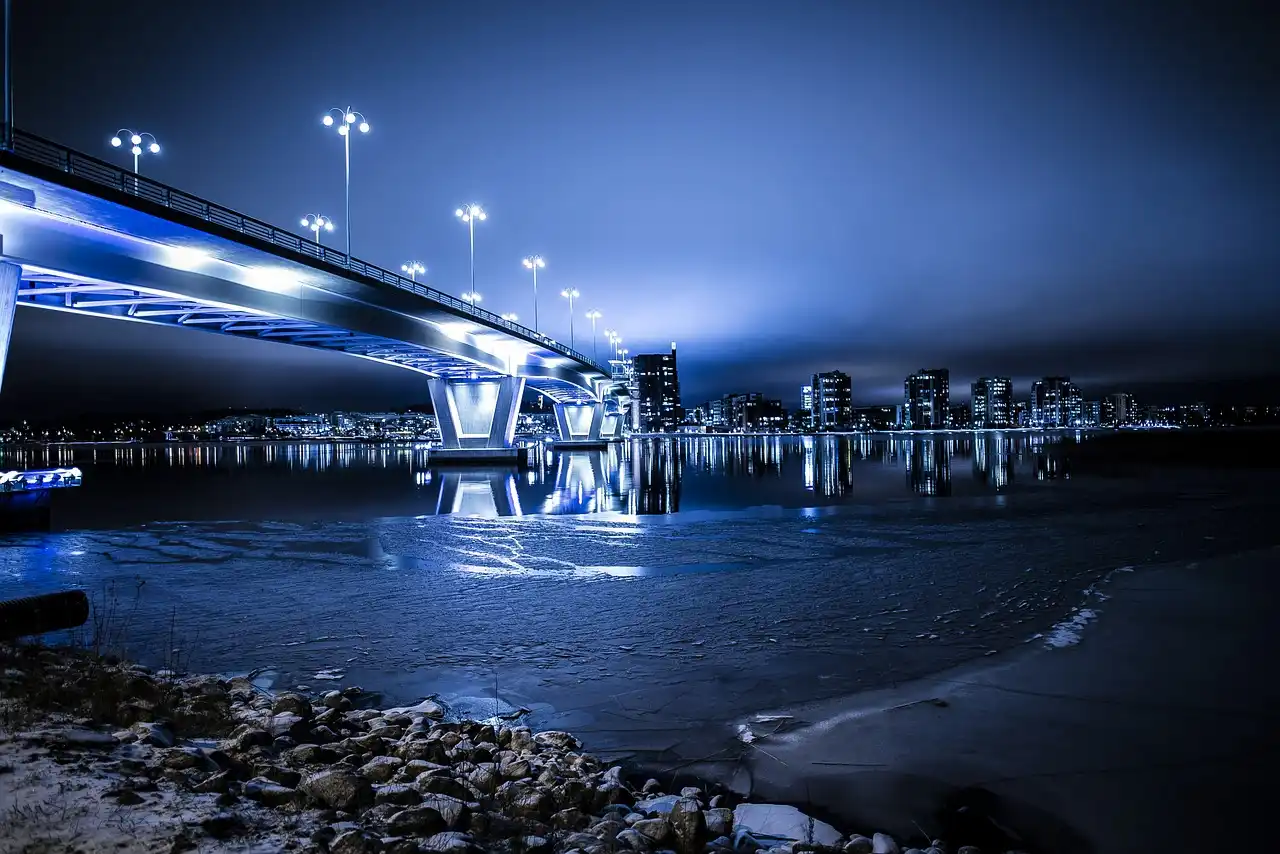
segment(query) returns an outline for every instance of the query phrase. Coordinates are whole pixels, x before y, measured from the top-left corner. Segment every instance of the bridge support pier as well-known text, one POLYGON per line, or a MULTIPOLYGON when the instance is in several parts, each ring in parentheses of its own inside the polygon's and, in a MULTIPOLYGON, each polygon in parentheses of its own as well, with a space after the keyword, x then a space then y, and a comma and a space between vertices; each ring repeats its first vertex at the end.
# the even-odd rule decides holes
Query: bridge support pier
POLYGON ((554 442, 556 448, 597 448, 604 447, 618 435, 619 420, 616 415, 606 414, 604 402, 582 404, 562 403, 554 406, 559 438, 554 442))
POLYGON ((0 388, 3 383, 16 308, 17 294, 21 271, 19 266, 13 263, 0 261, 0 388))
POLYGON ((497 379, 475 380, 451 380, 432 378, 427 382, 442 440, 442 447, 430 452, 430 463, 489 464, 511 465, 524 462, 524 450, 514 445, 514 433, 520 402, 524 392, 525 380, 519 377, 504 377, 497 379))

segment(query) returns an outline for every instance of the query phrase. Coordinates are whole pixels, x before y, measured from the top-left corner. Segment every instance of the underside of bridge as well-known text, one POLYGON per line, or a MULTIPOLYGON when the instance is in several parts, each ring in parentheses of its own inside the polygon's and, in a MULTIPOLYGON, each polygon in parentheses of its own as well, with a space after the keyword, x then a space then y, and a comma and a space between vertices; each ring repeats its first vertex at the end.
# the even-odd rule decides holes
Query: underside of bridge
POLYGON ((440 292, 271 226, 43 140, 20 136, 0 159, 0 383, 17 305, 127 321, 192 329, 234 337, 290 344, 372 360, 418 373, 427 379, 447 454, 482 457, 512 449, 516 414, 526 387, 555 402, 561 441, 597 442, 617 431, 606 410, 608 370, 553 340, 440 292))

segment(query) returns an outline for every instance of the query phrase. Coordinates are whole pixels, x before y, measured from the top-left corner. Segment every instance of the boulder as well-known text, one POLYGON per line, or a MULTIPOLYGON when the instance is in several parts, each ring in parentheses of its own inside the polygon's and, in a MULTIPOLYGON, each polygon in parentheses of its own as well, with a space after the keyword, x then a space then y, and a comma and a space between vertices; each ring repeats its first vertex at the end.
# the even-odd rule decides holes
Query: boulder
POLYGON ((248 781, 243 785, 242 794, 247 798, 265 806, 274 807, 280 807, 292 804, 297 801, 297 793, 295 789, 286 787, 266 778, 257 777, 248 781))
POLYGON ((839 843, 842 835, 830 825, 806 815, 795 807, 771 804, 741 804, 734 810, 733 824, 735 828, 747 831, 757 837, 766 837, 812 843, 825 846, 833 846, 839 843))
POLYGON ((298 745, 286 751, 281 758, 287 763, 293 765, 328 765, 338 761, 339 753, 332 749, 314 744, 307 743, 298 745))
POLYGON ((875 833, 872 840, 873 845, 872 850, 873 854, 900 854, 900 848, 894 839, 887 834, 881 833, 875 833))
POLYGON ((310 719, 313 714, 312 706, 308 698, 301 694, 293 692, 286 692, 276 696, 271 705, 271 711, 273 715, 279 715, 283 713, 289 713, 304 719, 310 719))
POLYGON ((551 817, 550 822, 553 827, 558 830, 580 830, 590 824, 590 817, 580 809, 574 808, 567 808, 557 812, 551 817))
POLYGON ((701 854, 708 839, 708 831, 700 805, 695 798, 681 798, 672 808, 669 819, 676 836, 676 850, 681 854, 701 854))
POLYGON ((442 832, 429 837, 419 845, 419 851, 442 852, 449 854, 468 854, 479 849, 468 834, 457 832, 442 832))
POLYGON ((537 733, 533 738, 534 743, 541 748, 549 748, 563 750, 575 750, 581 747, 580 741, 572 735, 566 732, 550 730, 537 733))
POLYGON ((671 824, 666 818, 652 818, 635 822, 630 828, 647 839, 652 843, 659 844, 665 843, 674 838, 674 832, 671 824))
POLYGON ((307 719, 291 712, 286 712, 272 715, 267 723, 267 731, 272 735, 273 739, 283 736, 287 736, 301 740, 306 738, 309 726, 307 719))
POLYGON ((299 786, 300 790, 316 803, 339 811, 354 811, 373 802, 372 786, 368 780, 352 772, 334 769, 319 772, 306 777, 299 786))
POLYGON ((431 774, 425 774, 415 779, 414 786, 423 794, 437 794, 468 801, 473 798, 473 793, 461 782, 451 777, 431 774))
POLYGON ((845 854, 873 854, 873 843, 871 839, 861 835, 853 835, 849 840, 844 847, 845 854))
POLYGON ((414 806, 400 811, 392 815, 388 822, 388 831, 394 835, 401 836, 409 835, 426 836, 441 832, 447 828, 446 822, 437 810, 432 807, 424 806, 414 806))
POLYGON ((403 764, 404 760, 390 756, 377 756, 361 767, 359 773, 375 783, 381 783, 389 781, 403 764))
POLYGON ((469 812, 467 804, 456 798, 445 795, 435 794, 428 794, 423 796, 421 804, 424 807, 429 807, 436 810, 442 818, 449 829, 454 829, 461 825, 469 812))
POLYGON ((176 737, 171 725, 167 721, 148 723, 144 722, 136 723, 130 729, 136 735, 138 742, 155 747, 170 748, 176 745, 176 737))
POLYGON ((376 804, 390 804, 402 806, 411 806, 419 804, 422 798, 421 794, 412 786, 405 784, 389 784, 375 785, 374 790, 374 799, 376 804))
POLYGON ((634 851, 641 852, 646 852, 650 850, 652 842, 633 828, 629 828, 622 831, 617 835, 616 840, 627 848, 634 851))
POLYGON ((725 808, 716 808, 703 811, 708 833, 713 837, 724 836, 729 836, 733 829, 733 811, 725 808))
POLYGON ((329 845, 329 854, 376 854, 381 847, 379 839, 360 829, 351 829, 338 834, 329 845))
POLYGON ((635 810, 650 816, 664 816, 669 814, 680 798, 674 794, 646 799, 638 802, 634 806, 635 810))

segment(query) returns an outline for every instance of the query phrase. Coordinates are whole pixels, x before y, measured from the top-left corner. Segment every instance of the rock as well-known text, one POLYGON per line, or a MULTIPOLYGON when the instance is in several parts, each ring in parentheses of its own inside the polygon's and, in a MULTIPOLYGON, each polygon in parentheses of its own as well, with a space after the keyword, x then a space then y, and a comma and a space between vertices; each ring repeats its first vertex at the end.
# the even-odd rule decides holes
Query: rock
POLYGON ((228 812, 220 812, 203 819, 200 823, 201 828, 210 836, 216 839, 226 839, 239 833, 243 830, 243 824, 238 815, 228 812))
POLYGON ((900 854, 900 849, 897 843, 891 836, 881 833, 875 833, 872 840, 873 844, 872 850, 873 854, 900 854))
POLYGON ((346 770, 328 770, 313 774, 304 779, 298 788, 313 801, 324 806, 341 811, 352 811, 373 802, 373 793, 370 781, 346 770))
POLYGON ((681 789, 680 796, 686 798, 700 799, 703 795, 703 791, 697 787, 685 787, 681 789))
POLYGON ((647 815, 665 815, 669 814, 676 803, 680 800, 679 796, 673 795, 667 795, 648 799, 637 802, 634 807, 637 812, 641 812, 647 815))
POLYGON ((323 695, 321 703, 329 710, 334 710, 339 712, 346 711, 352 708, 351 700, 343 696, 341 692, 337 691, 331 691, 323 695))
POLYGON ((646 852, 651 848, 652 842, 646 837, 633 828, 629 828, 620 832, 616 838, 617 841, 633 851, 646 852))
POLYGON ((590 824, 590 817, 580 809, 574 808, 567 808, 555 813, 550 820, 553 827, 559 830, 578 830, 584 828, 590 824))
POLYGON ((404 760, 390 756, 378 756, 368 762, 359 769, 359 773, 376 783, 387 782, 393 777, 398 769, 404 764, 404 760))
POLYGON ((74 749, 112 749, 119 743, 113 735, 85 729, 73 728, 52 732, 29 733, 20 736, 23 740, 38 741, 58 747, 74 749))
POLYGON ((380 715, 388 717, 406 716, 414 720, 425 718, 436 720, 442 720, 446 713, 445 708, 438 703, 430 699, 425 699, 415 706, 394 708, 383 711, 380 715))
POLYGON ((273 715, 279 715, 285 713, 292 714, 304 719, 310 719, 313 714, 312 706, 308 698, 301 694, 292 692, 286 692, 276 696, 271 705, 271 711, 273 715))
POLYGON ((167 722, 156 722, 152 723, 135 723, 130 729, 136 736, 140 743, 156 747, 171 748, 176 744, 176 738, 171 725, 167 722))
POLYGON ((518 754, 532 751, 535 745, 531 730, 527 727, 518 727, 510 730, 510 736, 509 747, 518 754))
POLYGON ((488 794, 494 792, 502 779, 493 763, 483 763, 467 776, 467 780, 481 793, 488 794))
POLYGON ((351 829, 338 834, 329 845, 329 854, 375 854, 380 848, 380 840, 360 829, 351 829))
POLYGON ((652 842, 660 844, 672 839, 674 835, 671 823, 666 818, 652 818, 636 822, 629 828, 652 842))
POLYGON ((738 805, 734 812, 733 823, 735 828, 745 830, 758 837, 769 837, 814 843, 826 846, 836 846, 842 835, 830 825, 810 817, 794 807, 770 804, 743 804, 738 805))
POLYGON ((388 830, 394 835, 417 835, 422 836, 435 834, 445 830, 447 826, 446 822, 437 810, 431 807, 418 806, 402 810, 392 815, 388 822, 388 830))
POLYGON ((522 759, 500 765, 499 772, 503 777, 509 780, 516 780, 528 778, 533 775, 532 768, 529 762, 522 759))
POLYGON ((732 833, 734 815, 732 810, 721 808, 704 810, 704 818, 709 835, 713 837, 728 836, 732 833))
POLYGON ((641 791, 645 794, 653 794, 661 791, 661 784, 657 779, 649 778, 643 785, 641 791))
POLYGON ((270 745, 273 738, 271 734, 262 729, 254 727, 245 727, 238 735, 234 735, 231 740, 230 749, 239 752, 244 752, 253 747, 270 745))
POLYGON ((536 835, 527 835, 522 837, 518 837, 518 844, 514 846, 514 850, 522 852, 522 854, 551 854, 553 849, 550 840, 545 837, 536 835))
POLYGON ((872 854, 873 850, 873 843, 871 839, 861 835, 853 835, 849 840, 844 847, 845 854, 872 854))
POLYGON ((534 743, 540 747, 564 750, 575 750, 581 747, 579 740, 567 732, 551 730, 540 732, 533 736, 534 743))
POLYGON ((281 758, 290 765, 327 765, 335 763, 340 756, 335 750, 314 744, 301 744, 286 751, 281 758))
POLYGON ((178 770, 205 768, 212 770, 217 767, 201 749, 192 747, 164 749, 161 754, 161 766, 167 769, 178 770))
POLYGON ((192 787, 192 791, 199 793, 223 793, 227 792, 233 779, 231 773, 226 771, 213 774, 192 787))
POLYGON ((611 781, 607 781, 600 784, 595 790, 593 798, 593 805, 598 810, 611 805, 622 805, 629 806, 634 800, 629 790, 619 783, 611 781))
POLYGON ((463 854, 477 850, 469 835, 458 832, 444 832, 433 835, 419 844, 419 851, 446 852, 450 854, 463 854))
POLYGON ((462 800, 469 800, 473 799, 473 793, 459 781, 451 777, 425 774, 416 779, 413 785, 424 795, 431 794, 445 795, 462 800))
POLYGON ((275 739, 286 736, 294 739, 299 743, 310 741, 309 734, 309 719, 303 717, 293 713, 286 712, 272 715, 267 722, 266 728, 275 739))
POLYGON ((978 847, 966 845, 961 847, 957 850, 957 854, 981 854, 981 851, 978 847))
POLYGON ((302 779, 300 773, 291 769, 271 763, 265 763, 254 767, 254 776, 264 778, 281 786, 292 789, 296 788, 302 779))
MULTIPOLYGON (((681 798, 672 808, 669 819, 677 837, 676 849, 681 854, 701 854, 708 838, 708 831, 700 805, 695 798, 681 798)), ((836 839, 840 838, 837 832, 836 839)))
POLYGON ((423 795, 421 805, 436 810, 450 830, 459 826, 467 816, 469 810, 466 803, 456 798, 445 795, 435 794, 423 795))
POLYGON ((422 797, 416 789, 406 784, 383 784, 374 787, 374 799, 376 804, 391 804, 403 806, 411 806, 421 803, 422 797))
POLYGON ((265 806, 279 807, 295 803, 297 799, 297 793, 294 789, 283 786, 268 779, 259 777, 247 781, 242 788, 242 794, 247 798, 265 806))
POLYGON ((145 799, 132 789, 126 788, 122 788, 112 793, 111 796, 118 804, 125 806, 132 806, 144 803, 145 799))

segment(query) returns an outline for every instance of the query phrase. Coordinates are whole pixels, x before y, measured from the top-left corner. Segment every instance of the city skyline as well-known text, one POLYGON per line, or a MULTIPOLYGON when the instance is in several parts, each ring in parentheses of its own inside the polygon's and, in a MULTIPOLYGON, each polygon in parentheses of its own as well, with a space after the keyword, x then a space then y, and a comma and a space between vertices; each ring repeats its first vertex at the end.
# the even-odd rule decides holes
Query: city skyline
MULTIPOLYGON (((134 10, 155 32, 138 73, 104 74, 132 24, 109 8, 57 0, 14 8, 16 124, 126 166, 108 139, 123 125, 155 136, 161 151, 144 150, 142 172, 286 226, 308 211, 340 217, 331 244, 347 240, 341 142, 317 120, 332 105, 354 103, 373 128, 351 146, 354 253, 392 269, 421 258, 426 282, 460 296, 470 286, 467 234, 453 219, 457 205, 480 201, 491 216, 475 233, 475 289, 494 312, 535 315, 524 257, 546 254, 542 326, 562 342, 572 338, 560 291, 575 287, 634 353, 659 351, 670 338, 682 341, 684 397, 702 400, 750 375, 755 389, 795 405, 795 377, 835 368, 850 374, 858 401, 893 403, 902 375, 924 364, 947 364, 955 376, 1010 375, 1017 385, 1060 371, 1089 389, 1131 391, 1144 398, 1267 400, 1276 396, 1279 352, 1266 322, 1280 307, 1273 287, 1280 261, 1268 231, 1275 213, 1277 117, 1253 108, 1278 90, 1258 21, 1245 14, 1208 19, 1208 7, 1178 4, 1182 15, 1151 15, 1143 5, 1047 11, 980 5, 918 17, 904 11, 817 6, 784 12, 764 4, 683 10, 676 29, 664 3, 642 9, 503 6, 501 14, 444 6, 348 21, 338 4, 318 3, 306 20, 269 7, 237 18, 209 8, 142 2, 134 10), (312 78, 296 74, 317 43, 359 46, 361 60, 312 78), (180 34, 196 30, 221 36, 192 47, 180 34), (400 50, 405 32, 420 32, 422 51, 400 50), (1141 69, 1122 61, 1141 49, 1141 69)), ((349 359, 21 310, 4 392, 7 410, 35 415, 141 405, 389 407, 424 396, 417 379, 349 359)))

